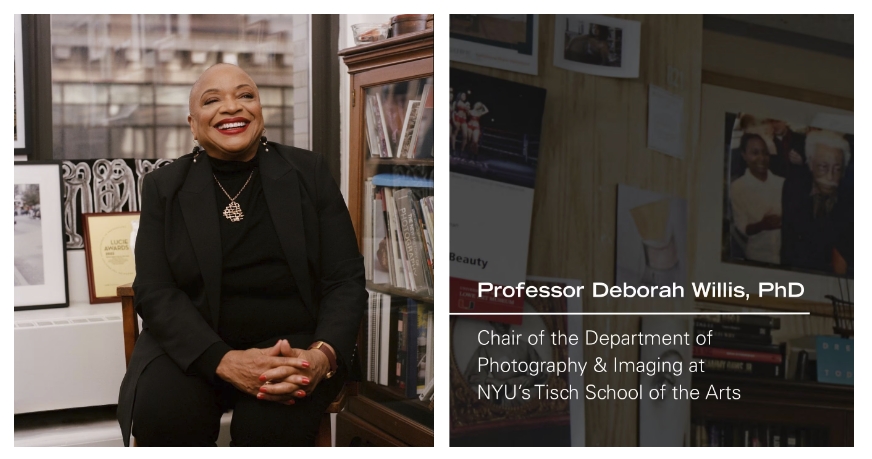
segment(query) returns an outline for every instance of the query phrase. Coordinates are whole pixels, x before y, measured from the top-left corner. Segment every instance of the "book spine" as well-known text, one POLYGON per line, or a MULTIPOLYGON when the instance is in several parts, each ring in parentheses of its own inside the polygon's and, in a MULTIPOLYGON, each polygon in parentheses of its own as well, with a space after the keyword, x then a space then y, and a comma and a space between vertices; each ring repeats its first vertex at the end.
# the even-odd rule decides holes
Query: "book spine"
POLYGON ((365 183, 364 209, 363 213, 364 217, 364 228, 368 229, 368 233, 364 239, 364 253, 365 275, 366 280, 371 281, 373 278, 373 253, 374 239, 376 234, 373 227, 372 214, 373 216, 373 188, 372 179, 368 178, 365 183))
POLYGON ((771 328, 748 324, 730 323, 720 323, 703 320, 695 320, 694 323, 695 328, 702 330, 722 331, 726 332, 748 334, 755 334, 767 336, 771 334, 771 328))
MULTIPOLYGON (((771 335, 748 334, 731 332, 716 330, 711 330, 711 334, 712 340, 728 341, 745 343, 762 344, 772 344, 772 339, 771 335)), ((694 328, 695 333, 708 335, 710 330, 694 328)))
POLYGON ((765 377, 772 377, 783 378, 783 370, 782 365, 770 363, 748 362, 709 358, 702 358, 704 363, 703 367, 705 372, 740 374, 765 377))
POLYGON ((405 394, 407 398, 413 398, 417 396, 417 342, 418 328, 417 323, 418 307, 414 300, 408 299, 406 322, 404 330, 406 341, 406 362, 404 375, 405 379, 405 394))
POLYGON ((723 339, 713 338, 708 346, 712 347, 741 350, 768 353, 783 353, 780 345, 776 344, 752 343, 727 339, 723 339))
POLYGON ((379 347, 379 375, 378 383, 384 385, 389 385, 389 355, 391 331, 392 299, 390 295, 385 294, 381 294, 381 304, 379 322, 380 320, 379 347))
POLYGON ((743 324, 761 327, 765 327, 776 330, 780 329, 781 322, 780 318, 758 315, 722 315, 709 317, 706 320, 713 322, 725 324, 743 324))
POLYGON ((719 348, 702 346, 693 346, 693 357, 698 358, 708 358, 734 360, 748 362, 757 362, 764 363, 781 364, 783 360, 783 356, 779 353, 768 353, 719 348))
POLYGON ((427 284, 423 270, 424 265, 422 259, 423 255, 420 240, 418 240, 417 220, 412 209, 412 204, 411 191, 408 189, 402 189, 395 192, 396 201, 402 236, 402 241, 404 246, 406 258, 408 262, 410 273, 410 277, 413 282, 413 291, 419 291, 425 289, 427 284))
POLYGON ((406 335, 408 320, 408 315, 406 306, 401 306, 399 313, 399 319, 397 323, 397 330, 396 341, 397 345, 395 371, 395 383, 397 387, 405 393, 406 389, 406 380, 405 376, 407 361, 407 339, 406 335))

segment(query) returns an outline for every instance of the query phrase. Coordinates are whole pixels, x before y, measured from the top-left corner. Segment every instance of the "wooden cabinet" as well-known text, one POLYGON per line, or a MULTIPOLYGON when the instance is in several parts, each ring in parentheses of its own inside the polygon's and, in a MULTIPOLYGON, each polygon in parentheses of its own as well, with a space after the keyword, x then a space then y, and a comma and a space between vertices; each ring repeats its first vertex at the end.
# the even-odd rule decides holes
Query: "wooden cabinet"
POLYGON ((345 410, 338 414, 336 440, 338 446, 433 446, 433 410, 429 397, 419 395, 432 378, 433 274, 432 254, 433 240, 433 31, 426 30, 339 51, 350 73, 349 186, 348 205, 367 268, 367 286, 370 293, 370 308, 362 326, 358 344, 362 376, 358 395, 351 397, 345 410))

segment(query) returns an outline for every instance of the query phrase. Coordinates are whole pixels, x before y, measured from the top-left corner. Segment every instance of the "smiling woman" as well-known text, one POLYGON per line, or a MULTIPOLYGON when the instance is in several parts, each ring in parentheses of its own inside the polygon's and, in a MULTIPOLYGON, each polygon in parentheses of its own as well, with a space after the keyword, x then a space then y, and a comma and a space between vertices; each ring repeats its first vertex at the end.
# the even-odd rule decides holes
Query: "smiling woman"
POLYGON ((133 284, 137 311, 145 321, 120 390, 118 417, 127 443, 131 430, 139 445, 215 445, 222 411, 234 408, 231 429, 234 445, 312 445, 321 415, 342 386, 351 364, 352 350, 367 299, 363 265, 346 205, 321 155, 267 141, 258 86, 247 73, 235 65, 217 64, 204 71, 191 88, 189 124, 196 145, 193 152, 145 176, 142 187, 141 223, 136 242, 137 275, 133 284))

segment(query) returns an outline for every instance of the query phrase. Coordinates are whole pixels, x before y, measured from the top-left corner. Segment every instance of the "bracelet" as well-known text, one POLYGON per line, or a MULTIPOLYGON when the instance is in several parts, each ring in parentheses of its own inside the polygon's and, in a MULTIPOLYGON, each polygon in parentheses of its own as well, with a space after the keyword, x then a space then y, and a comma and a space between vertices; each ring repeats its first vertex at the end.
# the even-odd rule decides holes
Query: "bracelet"
POLYGON ((325 379, 331 378, 335 373, 338 367, 335 355, 328 348, 323 346, 325 343, 322 341, 318 341, 309 346, 308 350, 316 349, 320 351, 327 357, 330 367, 330 371, 325 375, 325 379))

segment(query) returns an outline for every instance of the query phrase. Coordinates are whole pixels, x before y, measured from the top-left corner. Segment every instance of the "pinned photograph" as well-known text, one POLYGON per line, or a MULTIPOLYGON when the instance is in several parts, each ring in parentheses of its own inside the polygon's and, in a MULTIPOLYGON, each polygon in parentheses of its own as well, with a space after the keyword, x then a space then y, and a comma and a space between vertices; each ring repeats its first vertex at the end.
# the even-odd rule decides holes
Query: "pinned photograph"
POLYGON ((726 262, 777 267, 783 269, 853 278, 854 175, 853 166, 853 135, 748 113, 725 113, 725 196, 722 260, 726 262))
POLYGON ((496 68, 534 75, 538 74, 538 15, 528 14, 451 14, 450 19, 450 60, 455 61, 496 68))
POLYGON ((663 194, 619 184, 618 191, 616 270, 616 284, 627 284, 635 287, 644 286, 671 286, 675 283, 686 286, 687 268, 687 201, 663 194))
POLYGON ((454 172, 500 182, 532 188, 534 184, 538 158, 546 91, 540 88, 468 72, 451 69, 451 90, 450 169, 454 172))
POLYGON ((602 76, 626 78, 637 78, 639 71, 640 41, 641 22, 624 20, 598 15, 557 15, 555 24, 554 65, 568 70, 602 76))

